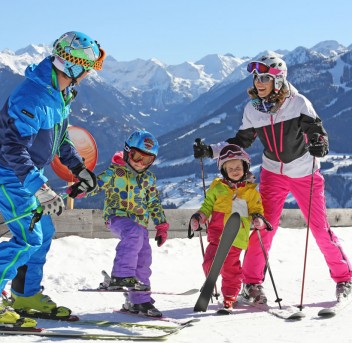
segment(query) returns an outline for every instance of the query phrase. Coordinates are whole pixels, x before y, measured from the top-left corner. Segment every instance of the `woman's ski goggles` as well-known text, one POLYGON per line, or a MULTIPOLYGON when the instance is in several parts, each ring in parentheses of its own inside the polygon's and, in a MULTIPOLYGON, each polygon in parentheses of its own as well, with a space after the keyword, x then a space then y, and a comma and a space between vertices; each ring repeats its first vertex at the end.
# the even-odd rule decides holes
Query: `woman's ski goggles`
POLYGON ((136 163, 139 163, 145 166, 147 166, 153 163, 155 159, 155 156, 151 154, 148 154, 139 150, 135 148, 130 148, 130 150, 128 154, 129 158, 136 163))
POLYGON ((265 64, 261 62, 252 62, 247 65, 247 70, 250 74, 251 73, 255 72, 259 74, 267 73, 273 75, 277 75, 283 72, 281 70, 268 66, 265 64))
POLYGON ((264 84, 267 83, 271 82, 273 79, 273 77, 268 74, 259 74, 255 73, 254 76, 254 82, 259 82, 264 84))

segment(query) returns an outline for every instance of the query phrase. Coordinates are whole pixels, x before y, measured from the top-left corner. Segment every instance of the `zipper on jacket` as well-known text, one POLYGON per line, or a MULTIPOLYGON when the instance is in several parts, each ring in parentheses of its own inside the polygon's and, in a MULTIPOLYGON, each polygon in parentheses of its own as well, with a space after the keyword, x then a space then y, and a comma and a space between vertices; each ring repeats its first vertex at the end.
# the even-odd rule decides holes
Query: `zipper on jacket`
POLYGON ((54 127, 54 133, 53 142, 52 152, 51 154, 53 159, 56 154, 58 144, 57 139, 58 141, 58 124, 55 124, 54 127))
MULTIPOLYGON (((273 118, 273 116, 271 116, 270 119, 271 123, 271 127, 273 139, 274 149, 275 147, 275 153, 277 158, 280 162, 281 163, 280 168, 280 174, 284 173, 283 172, 283 164, 282 160, 281 160, 278 152, 276 139, 275 134, 273 118)), ((280 137, 282 136, 283 126, 284 125, 280 125, 280 137)))

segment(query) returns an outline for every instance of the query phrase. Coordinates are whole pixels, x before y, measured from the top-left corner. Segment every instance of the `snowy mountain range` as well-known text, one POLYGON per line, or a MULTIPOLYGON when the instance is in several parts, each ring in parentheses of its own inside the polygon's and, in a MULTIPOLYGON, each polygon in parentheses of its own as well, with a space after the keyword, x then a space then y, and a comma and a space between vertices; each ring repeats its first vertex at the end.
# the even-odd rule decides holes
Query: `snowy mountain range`
MULTIPOLYGON (((107 56, 102 73, 92 72, 78 87, 79 94, 72 106, 71 124, 85 127, 95 136, 99 150, 98 172, 109 163, 113 151, 122 148, 124 140, 134 128, 145 128, 158 136, 161 146, 157 165, 153 168, 158 177, 165 204, 178 207, 196 207, 202 197, 199 161, 193 160, 192 145, 196 137, 205 138, 206 143, 214 143, 233 136, 241 121, 243 109, 247 101, 246 89, 251 85, 251 79, 246 70, 247 62, 269 52, 263 51, 252 57, 239 58, 229 54, 223 55, 214 54, 206 56, 195 62, 188 61, 178 65, 168 65, 156 59, 146 60, 139 59, 121 63, 111 56, 107 56)), ((335 41, 323 41, 310 48, 298 47, 292 51, 281 50, 274 52, 284 58, 289 68, 288 80, 310 99, 322 119, 330 137, 331 155, 324 160, 323 170, 326 174, 328 207, 352 207, 352 201, 347 194, 352 192, 352 145, 348 140, 352 119, 352 45, 345 47, 335 41), (336 190, 342 185, 345 192, 336 190)), ((37 63, 50 53, 51 49, 43 45, 30 45, 15 52, 8 50, 0 51, 0 103, 3 104, 14 87, 22 80, 26 66, 31 63, 37 63)), ((261 144, 256 142, 250 150, 254 167, 260 162, 261 144)), ((217 172, 213 161, 205 161, 204 165, 208 183, 217 172)), ((85 199, 80 205, 84 207, 94 207, 85 199)), ((294 206, 288 199, 288 206, 294 206)))

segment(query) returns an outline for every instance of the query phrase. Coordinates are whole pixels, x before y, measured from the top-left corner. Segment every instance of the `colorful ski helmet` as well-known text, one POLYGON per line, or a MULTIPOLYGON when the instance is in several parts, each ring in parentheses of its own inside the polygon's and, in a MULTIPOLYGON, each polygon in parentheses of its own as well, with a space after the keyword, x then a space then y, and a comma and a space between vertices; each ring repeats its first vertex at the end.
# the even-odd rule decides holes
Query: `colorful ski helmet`
POLYGON ((53 54, 53 63, 59 70, 63 72, 69 77, 74 80, 81 76, 84 72, 93 69, 98 70, 102 70, 103 61, 105 58, 105 54, 104 50, 100 48, 99 43, 83 33, 75 31, 71 31, 64 34, 54 42, 52 54, 53 54))
POLYGON ((159 146, 157 139, 153 135, 147 131, 143 130, 137 130, 133 132, 125 142, 124 153, 124 159, 129 165, 130 155, 132 151, 135 150, 154 157, 149 165, 147 164, 144 170, 148 169, 155 159, 157 157, 159 146))
POLYGON ((285 62, 279 57, 272 55, 267 56, 263 56, 257 61, 250 62, 247 67, 247 71, 254 75, 263 74, 267 74, 274 78, 274 93, 278 93, 286 81, 287 73, 287 67, 285 62))
POLYGON ((249 172, 250 166, 251 161, 249 156, 242 148, 237 145, 233 144, 229 144, 225 146, 224 146, 220 152, 217 163, 218 168, 222 175, 227 179, 232 181, 234 180, 229 179, 229 178, 226 171, 223 167, 224 163, 231 160, 242 160, 243 162, 244 175, 243 176, 238 182, 240 182, 244 180, 249 172))

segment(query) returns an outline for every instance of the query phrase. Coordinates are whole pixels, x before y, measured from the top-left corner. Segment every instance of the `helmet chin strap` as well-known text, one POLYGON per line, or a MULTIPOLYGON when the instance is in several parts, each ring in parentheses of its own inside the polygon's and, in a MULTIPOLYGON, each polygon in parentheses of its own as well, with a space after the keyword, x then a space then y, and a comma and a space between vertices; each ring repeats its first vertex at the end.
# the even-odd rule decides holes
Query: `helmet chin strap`
POLYGON ((70 76, 71 81, 70 86, 73 87, 77 84, 77 77, 75 77, 72 71, 71 67, 69 68, 68 68, 71 78, 70 76))

